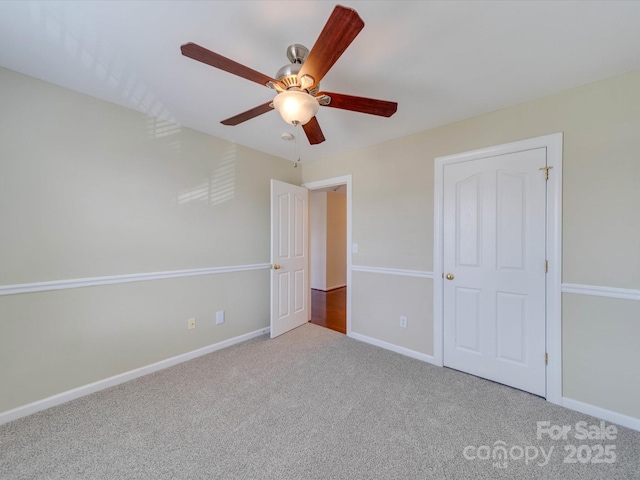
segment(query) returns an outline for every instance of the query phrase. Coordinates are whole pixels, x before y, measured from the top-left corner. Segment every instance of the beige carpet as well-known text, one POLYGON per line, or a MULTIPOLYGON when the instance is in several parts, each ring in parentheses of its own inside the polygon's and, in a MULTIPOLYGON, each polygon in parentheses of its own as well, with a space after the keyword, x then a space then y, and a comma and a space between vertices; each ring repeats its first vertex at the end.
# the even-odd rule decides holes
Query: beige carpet
POLYGON ((398 479, 640 479, 640 433, 618 426, 615 440, 575 439, 575 424, 600 425, 600 420, 549 404, 535 396, 445 368, 440 368, 362 343, 332 331, 308 324, 274 340, 262 337, 68 403, 0 427, 0 478, 5 479, 398 479), (549 427, 567 425, 573 427, 566 439, 536 438, 537 422, 546 422, 549 427), (502 450, 494 447, 505 447, 506 459, 492 458, 502 450))

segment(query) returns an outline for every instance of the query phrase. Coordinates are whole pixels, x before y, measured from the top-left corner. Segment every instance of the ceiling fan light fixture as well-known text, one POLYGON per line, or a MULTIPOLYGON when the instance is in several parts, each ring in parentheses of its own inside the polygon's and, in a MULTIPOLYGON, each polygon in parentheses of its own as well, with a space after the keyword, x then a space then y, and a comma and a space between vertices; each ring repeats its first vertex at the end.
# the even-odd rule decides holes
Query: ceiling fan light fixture
POLYGON ((294 125, 304 125, 310 121, 316 114, 319 108, 319 102, 312 96, 305 92, 294 90, 290 90, 277 94, 273 101, 274 108, 281 116, 285 122, 294 125))
POLYGON ((364 27, 364 23, 355 10, 338 5, 334 9, 311 50, 299 44, 290 45, 287 50, 287 57, 291 63, 281 68, 273 78, 191 42, 180 46, 183 55, 218 69, 272 89, 278 92, 273 100, 221 121, 223 125, 236 125, 276 109, 285 122, 294 126, 301 125, 310 145, 316 145, 324 142, 325 138, 316 116, 319 106, 328 106, 339 109, 386 117, 392 116, 397 110, 398 103, 330 92, 320 92, 320 83, 323 78, 364 27))

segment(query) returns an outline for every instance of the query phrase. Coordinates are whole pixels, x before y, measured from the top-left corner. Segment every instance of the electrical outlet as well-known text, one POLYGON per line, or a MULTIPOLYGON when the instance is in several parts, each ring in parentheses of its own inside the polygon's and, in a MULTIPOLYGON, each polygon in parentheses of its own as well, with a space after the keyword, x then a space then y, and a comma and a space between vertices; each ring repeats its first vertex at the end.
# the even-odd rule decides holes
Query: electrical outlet
POLYGON ((223 324, 225 321, 225 313, 223 309, 222 311, 220 311, 216 312, 216 325, 223 324))
POLYGON ((400 316, 400 327, 403 328, 407 328, 407 317, 405 316, 400 316))
POLYGON ((188 319, 188 328, 189 330, 197 328, 196 327, 196 320, 195 318, 192 318, 188 319))

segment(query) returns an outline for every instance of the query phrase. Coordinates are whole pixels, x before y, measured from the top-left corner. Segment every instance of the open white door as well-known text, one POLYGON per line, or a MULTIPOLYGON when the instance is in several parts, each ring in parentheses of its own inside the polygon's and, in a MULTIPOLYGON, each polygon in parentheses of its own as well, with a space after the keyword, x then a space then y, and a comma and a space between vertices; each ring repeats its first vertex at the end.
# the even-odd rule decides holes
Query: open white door
POLYGON ((308 271, 308 189, 275 180, 271 180, 271 312, 270 321, 272 338, 280 335, 307 322, 309 318, 308 271))

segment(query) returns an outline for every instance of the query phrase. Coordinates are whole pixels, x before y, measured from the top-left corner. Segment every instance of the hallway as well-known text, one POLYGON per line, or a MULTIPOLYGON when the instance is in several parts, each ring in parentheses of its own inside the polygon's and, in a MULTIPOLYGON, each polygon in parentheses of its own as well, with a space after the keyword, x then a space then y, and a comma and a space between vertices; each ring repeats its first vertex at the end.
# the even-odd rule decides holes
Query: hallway
POLYGON ((346 334, 346 297, 347 287, 343 287, 324 292, 326 291, 311 289, 311 318, 308 322, 346 334))

